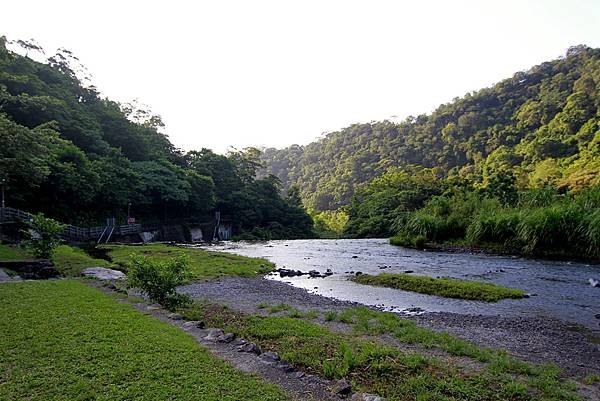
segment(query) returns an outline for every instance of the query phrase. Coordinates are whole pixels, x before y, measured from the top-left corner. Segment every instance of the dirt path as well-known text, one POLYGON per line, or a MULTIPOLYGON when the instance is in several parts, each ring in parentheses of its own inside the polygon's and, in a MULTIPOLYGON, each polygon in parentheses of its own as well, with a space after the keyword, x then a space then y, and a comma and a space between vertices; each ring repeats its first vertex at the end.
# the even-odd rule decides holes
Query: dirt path
MULTIPOLYGON (((463 315, 447 313, 426 313, 415 317, 407 317, 415 320, 419 325, 439 331, 447 331, 481 346, 507 350, 511 354, 526 361, 535 363, 552 362, 561 367, 567 375, 582 377, 591 373, 600 374, 600 345, 590 340, 591 332, 553 319, 463 315)), ((275 281, 258 278, 227 277, 219 280, 195 283, 182 287, 181 291, 189 294, 194 298, 227 305, 232 308, 247 313, 261 313, 260 303, 276 304, 286 303, 302 311, 317 310, 322 312, 334 310, 338 311, 358 305, 357 304, 311 294, 305 290, 275 281)))

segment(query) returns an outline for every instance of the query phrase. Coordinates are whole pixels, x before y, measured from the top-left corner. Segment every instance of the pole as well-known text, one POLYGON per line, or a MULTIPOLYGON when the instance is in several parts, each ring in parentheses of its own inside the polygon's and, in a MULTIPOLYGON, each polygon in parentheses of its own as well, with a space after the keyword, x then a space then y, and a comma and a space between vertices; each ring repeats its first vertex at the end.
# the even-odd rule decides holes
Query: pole
POLYGON ((1 184, 1 207, 4 208, 5 208, 5 184, 6 180, 4 179, 2 179, 1 184))
POLYGON ((128 222, 130 218, 130 212, 131 202, 128 202, 127 217, 128 222))

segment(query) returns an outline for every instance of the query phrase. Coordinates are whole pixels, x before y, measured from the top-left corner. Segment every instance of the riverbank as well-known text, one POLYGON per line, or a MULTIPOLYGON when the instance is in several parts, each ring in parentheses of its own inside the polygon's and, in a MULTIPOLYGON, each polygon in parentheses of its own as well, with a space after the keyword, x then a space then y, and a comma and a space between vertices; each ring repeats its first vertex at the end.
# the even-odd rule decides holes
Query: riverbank
MULTIPOLYGON (((453 313, 424 313, 417 316, 402 316, 437 332, 445 331, 466 339, 480 346, 507 350, 511 355, 533 363, 551 362, 562 368, 569 376, 583 377, 590 374, 600 374, 600 345, 594 342, 600 338, 600 334, 553 319, 451 314, 453 313)), ((324 313, 331 311, 341 313, 348 308, 356 308, 359 304, 326 297, 277 281, 260 278, 225 277, 218 280, 198 282, 182 287, 181 291, 190 295, 195 299, 226 305, 233 310, 249 314, 261 314, 268 313, 260 306, 267 305, 287 304, 302 312, 318 311, 324 313)), ((328 324, 340 330, 339 325, 328 324)))

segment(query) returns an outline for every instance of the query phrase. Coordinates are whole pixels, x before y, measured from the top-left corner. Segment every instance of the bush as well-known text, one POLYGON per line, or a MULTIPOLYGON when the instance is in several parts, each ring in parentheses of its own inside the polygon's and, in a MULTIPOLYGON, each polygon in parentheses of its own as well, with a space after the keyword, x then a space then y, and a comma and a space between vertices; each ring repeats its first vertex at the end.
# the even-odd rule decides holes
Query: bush
POLYGON ((51 257, 54 250, 61 242, 59 235, 64 231, 65 226, 54 220, 46 217, 41 212, 33 217, 30 223, 30 230, 28 231, 29 239, 27 245, 35 256, 41 258, 47 258, 51 257))
POLYGON ((186 282, 190 278, 190 273, 187 261, 185 257, 178 257, 164 261, 154 260, 146 257, 136 256, 132 256, 127 275, 128 286, 138 288, 147 294, 151 301, 158 303, 170 310, 172 310, 179 306, 188 305, 191 301, 190 296, 177 293, 176 288, 186 282))
POLYGON ((421 236, 416 236, 413 240, 413 244, 415 248, 422 249, 424 249, 426 245, 427 238, 425 236, 419 235, 421 236))

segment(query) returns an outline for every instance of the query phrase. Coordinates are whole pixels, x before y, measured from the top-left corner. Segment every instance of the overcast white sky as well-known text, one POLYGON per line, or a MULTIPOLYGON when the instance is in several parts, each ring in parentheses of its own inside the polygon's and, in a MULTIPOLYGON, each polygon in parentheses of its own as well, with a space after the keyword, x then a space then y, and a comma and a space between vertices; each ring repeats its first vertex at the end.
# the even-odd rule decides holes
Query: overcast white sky
POLYGON ((167 132, 175 145, 187 150, 208 147, 222 153, 230 146, 285 146, 295 143, 306 144, 325 132, 339 129, 353 123, 427 113, 443 102, 511 76, 515 72, 562 55, 569 46, 579 44, 600 47, 600 0, 399 1, 258 0, 166 1, 41 1, 19 0, 2 3, 0 33, 11 39, 36 39, 51 55, 58 46, 72 50, 92 74, 94 83, 104 95, 119 101, 138 99, 164 118, 167 132))

